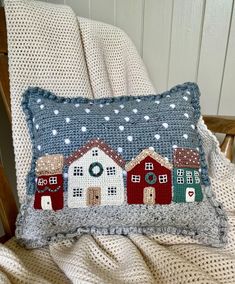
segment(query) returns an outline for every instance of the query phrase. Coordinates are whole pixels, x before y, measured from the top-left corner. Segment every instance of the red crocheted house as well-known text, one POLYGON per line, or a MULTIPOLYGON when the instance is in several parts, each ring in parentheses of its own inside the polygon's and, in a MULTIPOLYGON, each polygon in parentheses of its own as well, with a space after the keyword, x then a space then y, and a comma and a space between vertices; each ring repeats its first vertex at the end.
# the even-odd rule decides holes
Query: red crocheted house
POLYGON ((63 156, 58 154, 50 155, 43 156, 38 159, 36 163, 36 169, 35 169, 37 177, 36 192, 35 191, 34 207, 35 209, 52 210, 59 210, 63 208, 64 201, 63 198, 63 178, 62 174, 63 164, 63 156))
POLYGON ((153 150, 145 149, 133 160, 129 162, 126 166, 127 176, 127 204, 146 204, 150 205, 157 204, 167 204, 171 203, 172 199, 172 164, 166 161, 162 156, 158 154, 153 150))

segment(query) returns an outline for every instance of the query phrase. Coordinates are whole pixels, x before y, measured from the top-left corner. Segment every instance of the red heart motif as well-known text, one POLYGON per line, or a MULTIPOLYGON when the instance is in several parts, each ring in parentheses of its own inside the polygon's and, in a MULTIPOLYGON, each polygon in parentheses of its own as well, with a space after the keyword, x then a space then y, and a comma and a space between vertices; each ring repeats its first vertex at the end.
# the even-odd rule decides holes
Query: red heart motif
POLYGON ((189 191, 188 194, 191 198, 194 194, 194 192, 193 191, 189 191))

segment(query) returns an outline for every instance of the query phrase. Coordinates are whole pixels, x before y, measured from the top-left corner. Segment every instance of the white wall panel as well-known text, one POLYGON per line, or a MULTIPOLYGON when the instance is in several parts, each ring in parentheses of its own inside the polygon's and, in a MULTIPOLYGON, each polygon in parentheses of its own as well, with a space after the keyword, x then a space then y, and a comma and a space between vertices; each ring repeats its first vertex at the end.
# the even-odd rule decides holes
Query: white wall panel
POLYGON ((109 24, 114 24, 115 22, 115 8, 116 8, 115 4, 115 0, 91 0, 90 9, 91 20, 92 19, 99 21, 102 21, 109 24))
POLYGON ((197 81, 202 92, 201 103, 203 113, 210 114, 221 113, 219 114, 235 115, 235 111, 233 105, 235 105, 235 88, 233 83, 233 79, 235 71, 235 24, 234 13, 231 27, 231 16, 235 0, 47 0, 47 2, 64 3, 70 5, 78 15, 116 25, 123 29, 130 37, 136 46, 146 65, 149 72, 150 77, 158 91, 162 91, 174 85, 187 81, 197 81), (231 31, 229 42, 228 41, 230 29, 231 31))
POLYGON ((203 0, 192 1, 184 0, 175 0, 174 3, 172 26, 171 46, 169 71, 168 87, 187 81, 195 81, 196 79, 198 64, 199 49, 201 40, 201 33, 204 4, 203 0))
POLYGON ((143 58, 149 72, 149 74, 154 84, 158 91, 162 91, 167 88, 169 61, 170 42, 171 36, 171 29, 172 17, 173 1, 157 0, 149 0, 145 1, 144 18, 144 24, 143 47, 143 58))
POLYGON ((222 89, 220 102, 219 109, 219 114, 227 115, 231 115, 235 116, 235 7, 234 5, 233 12, 233 17, 232 19, 230 35, 228 44, 228 48, 225 67, 224 74, 222 89))
POLYGON ((77 15, 88 18, 90 17, 90 1, 92 0, 65 0, 65 4, 66 4, 72 7, 72 8, 77 15))
POLYGON ((198 83, 200 87, 202 94, 201 100, 202 106, 202 112, 208 114, 216 114, 218 109, 218 105, 223 74, 223 69, 226 52, 227 41, 229 29, 231 12, 233 1, 231 0, 207 0, 205 10, 205 16, 203 28, 203 33, 201 47, 199 68, 198 71, 198 83))
POLYGON ((48 2, 58 4, 64 4, 65 1, 63 0, 49 0, 51 1, 46 1, 48 2))
POLYGON ((122 29, 127 33, 134 43, 139 53, 142 55, 143 30, 143 18, 144 14, 143 12, 144 4, 144 0, 117 0, 116 3, 116 25, 122 29))

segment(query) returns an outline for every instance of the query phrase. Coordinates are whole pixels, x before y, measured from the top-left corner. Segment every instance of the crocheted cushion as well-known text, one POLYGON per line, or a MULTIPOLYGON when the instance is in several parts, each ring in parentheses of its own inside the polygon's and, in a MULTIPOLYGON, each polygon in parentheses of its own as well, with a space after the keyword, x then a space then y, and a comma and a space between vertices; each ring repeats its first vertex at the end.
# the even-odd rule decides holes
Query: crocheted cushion
POLYGON ((59 97, 45 90, 38 88, 30 88, 25 92, 22 104, 26 117, 32 142, 33 158, 30 171, 27 178, 27 198, 18 217, 16 235, 26 247, 38 247, 54 241, 87 233, 107 234, 150 233, 167 233, 187 235, 209 245, 220 246, 226 242, 226 218, 220 204, 215 200, 211 191, 201 139, 197 131, 197 123, 200 116, 199 97, 199 89, 193 82, 177 86, 162 94, 137 97, 123 97, 95 99, 59 97))

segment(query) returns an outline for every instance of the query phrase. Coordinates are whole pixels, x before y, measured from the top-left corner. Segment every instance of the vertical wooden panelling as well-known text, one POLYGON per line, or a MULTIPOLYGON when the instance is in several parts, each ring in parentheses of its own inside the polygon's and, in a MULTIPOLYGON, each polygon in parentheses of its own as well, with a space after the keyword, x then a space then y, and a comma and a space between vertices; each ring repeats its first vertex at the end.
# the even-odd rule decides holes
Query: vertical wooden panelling
POLYGON ((143 47, 143 58, 149 72, 150 77, 158 91, 162 91, 167 88, 168 68, 169 56, 169 52, 171 33, 171 21, 173 5, 173 1, 157 0, 145 0, 144 19, 144 24, 143 47))
POLYGON ((224 72, 224 76, 221 94, 219 109, 219 114, 227 115, 231 115, 235 116, 235 6, 234 4, 231 26, 230 34, 229 38, 227 54, 225 68, 224 72))
POLYGON ((234 107, 235 103, 235 89, 233 81, 235 66, 235 11, 233 14, 233 18, 230 37, 228 45, 228 37, 230 29, 232 9, 234 0, 120 0, 43 0, 48 2, 69 4, 79 16, 90 18, 119 26, 122 29, 128 34, 136 46, 146 65, 149 72, 150 77, 158 91, 162 91, 174 85, 187 81, 197 81, 200 87, 202 94, 201 100, 202 112, 208 114, 220 114, 235 115, 234 107))
POLYGON ((90 12, 90 5, 89 7, 90 0, 65 0, 65 4, 66 4, 72 7, 72 8, 76 14, 82 17, 86 17, 89 18, 90 12))
POLYGON ((233 0, 227 0, 225 1, 221 0, 207 0, 206 2, 204 23, 203 28, 203 33, 201 45, 200 59, 198 73, 198 83, 200 87, 202 94, 201 98, 202 110, 203 114, 216 114, 218 109, 219 98, 222 81, 223 69, 226 52, 227 41, 230 23, 230 18, 233 0))
POLYGON ((122 29, 127 33, 134 43, 139 53, 142 55, 142 44, 143 22, 143 12, 144 0, 117 0, 116 3, 116 25, 122 29))
POLYGON ((187 81, 195 81, 197 73, 198 64, 198 60, 199 50, 201 38, 201 32, 204 3, 203 0, 192 1, 184 0, 174 0, 174 6, 172 24, 172 34, 171 39, 169 72, 168 87, 187 81))
POLYGON ((90 14, 92 19, 95 20, 102 21, 109 24, 115 24, 115 5, 116 1, 114 0, 91 0, 91 7, 90 14))

